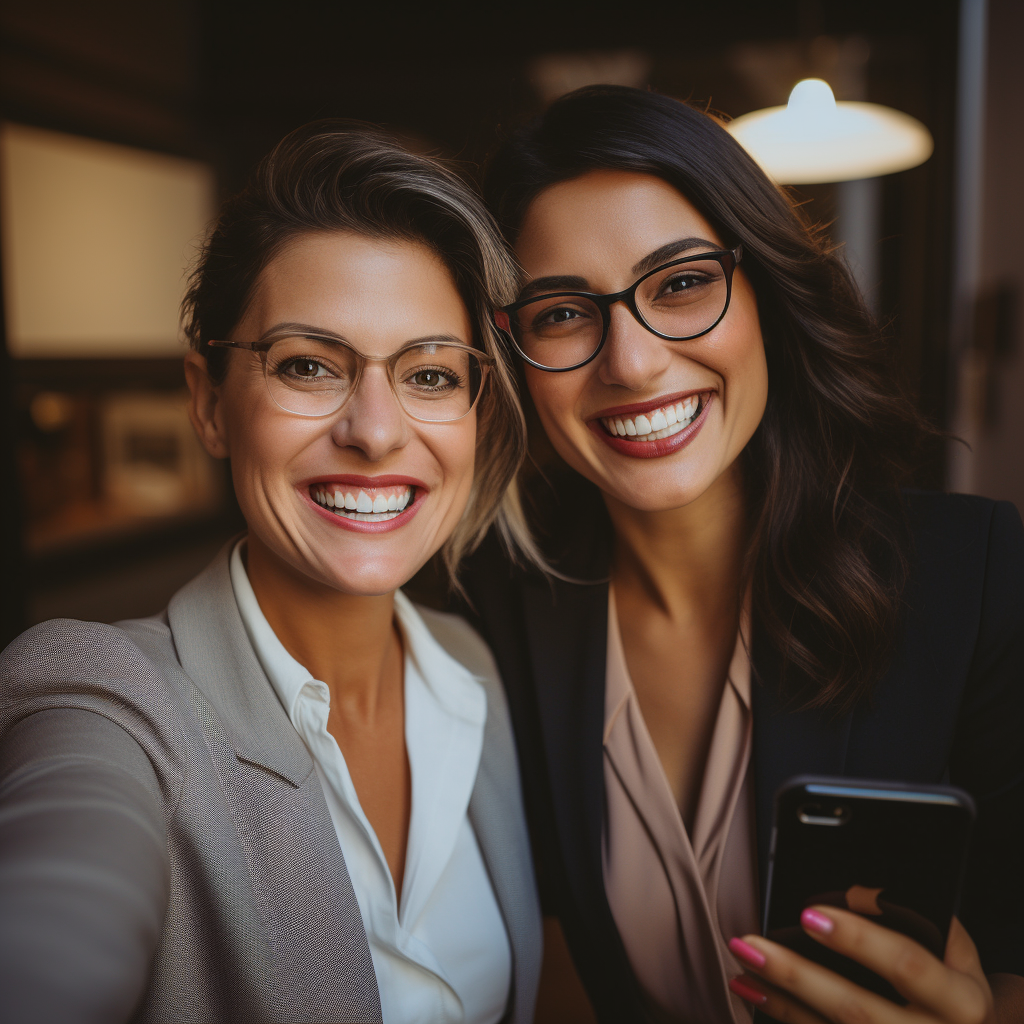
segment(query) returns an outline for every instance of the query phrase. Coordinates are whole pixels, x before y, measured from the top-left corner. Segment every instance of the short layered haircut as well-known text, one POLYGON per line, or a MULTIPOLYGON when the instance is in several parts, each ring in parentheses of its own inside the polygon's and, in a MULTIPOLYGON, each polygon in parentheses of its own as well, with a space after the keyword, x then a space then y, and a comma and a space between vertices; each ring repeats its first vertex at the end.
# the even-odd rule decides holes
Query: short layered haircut
POLYGON ((223 382, 229 352, 209 345, 210 340, 229 338, 251 304, 265 267, 297 236, 346 231, 377 240, 411 241, 427 246, 447 268, 473 322, 473 345, 496 358, 477 411, 476 461, 473 487, 464 516, 440 551, 453 583, 460 560, 480 543, 492 523, 511 553, 529 554, 535 550, 525 524, 514 480, 526 452, 526 432, 514 377, 501 353, 502 341, 492 321, 492 310, 515 299, 517 272, 488 211, 457 174, 436 159, 408 152, 398 142, 374 126, 348 120, 322 120, 289 133, 259 165, 244 190, 226 201, 199 254, 182 305, 182 323, 191 348, 206 358, 208 372, 215 384, 223 382))

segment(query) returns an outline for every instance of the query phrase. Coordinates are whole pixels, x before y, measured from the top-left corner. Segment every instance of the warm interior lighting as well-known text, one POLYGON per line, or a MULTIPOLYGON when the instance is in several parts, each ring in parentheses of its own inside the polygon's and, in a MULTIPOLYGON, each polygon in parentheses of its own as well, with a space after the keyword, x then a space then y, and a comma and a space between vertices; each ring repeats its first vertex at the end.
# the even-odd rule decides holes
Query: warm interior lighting
POLYGON ((828 84, 820 79, 806 79, 794 86, 786 106, 771 107, 736 118, 726 127, 772 178, 785 185, 843 181, 878 176, 914 167, 928 159, 934 147, 931 135, 919 121, 891 108, 864 102, 837 102, 828 84))
POLYGON ((8 122, 0 126, 0 191, 5 311, 9 354, 20 358, 180 357, 184 351, 179 339, 178 308, 185 286, 184 272, 213 213, 215 186, 212 168, 199 162, 8 122))

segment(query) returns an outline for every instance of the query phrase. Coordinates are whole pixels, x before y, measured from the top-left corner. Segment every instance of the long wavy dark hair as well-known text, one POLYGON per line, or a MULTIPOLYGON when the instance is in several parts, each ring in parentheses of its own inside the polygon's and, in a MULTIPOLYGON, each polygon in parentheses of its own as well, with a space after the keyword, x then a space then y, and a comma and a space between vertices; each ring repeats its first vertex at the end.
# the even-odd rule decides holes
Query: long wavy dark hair
POLYGON ((846 709, 868 692, 890 661, 900 627, 900 600, 909 570, 909 537, 900 492, 917 446, 930 430, 898 386, 890 346, 866 308, 843 258, 784 191, 774 184, 714 117, 667 97, 631 88, 595 85, 562 97, 537 119, 509 136, 492 158, 485 178, 485 197, 512 245, 531 202, 544 188, 598 169, 628 170, 657 176, 679 190, 716 229, 728 246, 743 243, 743 267, 756 293, 769 373, 769 392, 764 419, 743 452, 750 529, 746 568, 758 636, 781 656, 784 686, 801 704, 846 709))

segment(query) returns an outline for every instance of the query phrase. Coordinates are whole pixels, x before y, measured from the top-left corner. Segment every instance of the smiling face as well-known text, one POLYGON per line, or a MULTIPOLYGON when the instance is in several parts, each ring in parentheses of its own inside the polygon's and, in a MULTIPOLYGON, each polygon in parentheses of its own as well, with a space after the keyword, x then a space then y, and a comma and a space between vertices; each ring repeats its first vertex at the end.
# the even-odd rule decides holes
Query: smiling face
MULTIPOLYGON (((338 412, 311 418, 287 413, 272 399, 258 354, 233 349, 223 383, 212 389, 211 414, 199 430, 212 454, 230 457, 235 492, 249 529, 250 540, 292 570, 341 592, 364 595, 389 593, 406 582, 447 539, 463 513, 472 487, 476 437, 475 411, 453 422, 421 422, 406 415, 392 390, 384 363, 367 363, 357 389, 338 412)), ((298 236, 263 270, 251 305, 229 340, 255 342, 285 325, 300 325, 339 337, 366 356, 387 357, 416 340, 444 338, 470 346, 474 337, 469 316, 448 270, 426 246, 414 242, 373 240, 347 231, 298 236)), ((284 368, 303 375, 325 372, 307 360, 284 368)))
MULTIPOLYGON (((570 466, 601 488, 607 499, 640 511, 662 511, 686 506, 717 487, 739 487, 736 460, 761 421, 767 398, 767 369, 754 292, 739 266, 733 276, 731 300, 726 315, 710 332, 688 341, 665 341, 645 329, 621 301, 611 305, 608 336, 598 356, 585 366, 558 374, 526 366, 527 383, 541 420, 554 447, 570 466)), ((682 195, 658 177, 630 172, 600 170, 549 187, 530 204, 515 248, 527 277, 522 296, 568 289, 606 294, 624 290, 654 266, 697 253, 729 248, 721 237, 682 195)), ((687 287, 666 278, 666 302, 671 291, 687 287)))

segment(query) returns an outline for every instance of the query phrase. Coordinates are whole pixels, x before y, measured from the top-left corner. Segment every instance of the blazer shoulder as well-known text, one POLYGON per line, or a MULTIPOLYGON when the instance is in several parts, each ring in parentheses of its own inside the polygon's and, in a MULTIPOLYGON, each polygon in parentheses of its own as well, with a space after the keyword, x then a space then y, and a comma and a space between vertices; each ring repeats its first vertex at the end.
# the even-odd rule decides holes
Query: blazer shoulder
POLYGON ((416 609, 436 641, 456 660, 475 676, 488 683, 497 683, 500 677, 492 652, 484 640, 460 614, 438 611, 416 604, 416 609))
POLYGON ((482 684, 487 700, 487 721, 486 734, 491 753, 498 757, 510 759, 509 764, 516 764, 508 702, 501 675, 490 647, 467 621, 459 615, 416 606, 425 623, 437 642, 482 684))
POLYGON ((1018 511, 1012 503, 973 495, 912 491, 905 493, 908 523, 911 531, 913 575, 930 585, 981 587, 983 580, 993 572, 1000 573, 999 563, 1019 564, 1024 555, 1024 531, 1018 511))
POLYGON ((180 690, 181 669, 175 657, 170 633, 158 618, 119 626, 71 619, 56 619, 37 624, 19 636, 0 655, 0 735, 35 712, 59 708, 96 712, 125 730, 150 757, 168 797, 180 789, 182 774, 181 752, 185 750, 186 706, 180 690))
POLYGON ((1005 533, 1010 541, 1015 531, 1021 540, 1020 514, 1011 502, 997 500, 978 495, 909 490, 903 493, 913 536, 960 542, 982 538, 986 540, 990 530, 994 528, 1001 534, 1005 533))
POLYGON ((169 630, 159 617, 112 625, 104 623, 62 618, 48 620, 34 625, 17 637, 0 655, 0 675, 8 685, 27 684, 34 678, 41 685, 56 676, 80 677, 86 667, 100 679, 120 676, 144 668, 148 658, 135 639, 143 639, 143 646, 154 646, 154 654, 162 647, 173 651, 169 630))

